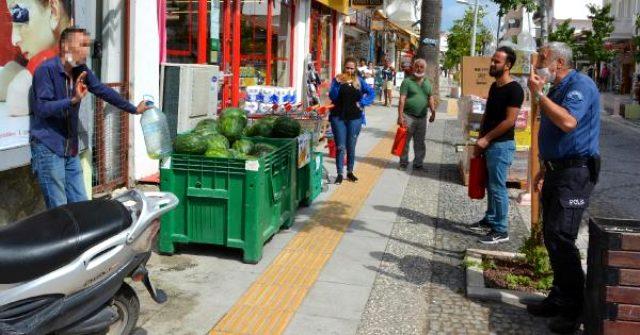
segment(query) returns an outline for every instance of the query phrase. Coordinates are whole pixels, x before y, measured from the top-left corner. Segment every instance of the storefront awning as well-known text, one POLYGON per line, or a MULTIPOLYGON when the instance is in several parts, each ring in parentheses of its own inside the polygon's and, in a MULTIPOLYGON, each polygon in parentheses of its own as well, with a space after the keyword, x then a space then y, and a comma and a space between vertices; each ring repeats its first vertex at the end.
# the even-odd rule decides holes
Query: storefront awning
POLYGON ((381 10, 377 10, 374 14, 374 20, 379 20, 383 21, 388 28, 393 30, 410 38, 411 43, 415 46, 418 46, 419 36, 415 33, 403 27, 389 19, 381 10))
POLYGON ((347 15, 349 14, 349 0, 315 0, 319 3, 323 4, 328 7, 337 11, 342 14, 347 15))

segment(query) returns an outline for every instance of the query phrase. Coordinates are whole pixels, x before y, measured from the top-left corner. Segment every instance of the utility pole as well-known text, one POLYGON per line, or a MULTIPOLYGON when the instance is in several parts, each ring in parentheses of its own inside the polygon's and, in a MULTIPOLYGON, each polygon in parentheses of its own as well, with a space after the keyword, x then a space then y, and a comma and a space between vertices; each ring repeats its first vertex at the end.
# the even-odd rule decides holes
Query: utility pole
POLYGON ((548 42, 548 25, 547 4, 547 0, 539 0, 539 9, 541 16, 541 21, 540 19, 541 24, 540 35, 541 41, 542 46, 548 42))
MULTIPOLYGON (((477 24, 477 20, 479 7, 478 4, 478 0, 475 0, 474 7, 474 16, 472 32, 471 43, 471 56, 475 56, 476 54, 476 44, 477 24)), ((465 0, 457 0, 456 2, 463 4, 469 5, 470 6, 472 5, 469 1, 465 0)))

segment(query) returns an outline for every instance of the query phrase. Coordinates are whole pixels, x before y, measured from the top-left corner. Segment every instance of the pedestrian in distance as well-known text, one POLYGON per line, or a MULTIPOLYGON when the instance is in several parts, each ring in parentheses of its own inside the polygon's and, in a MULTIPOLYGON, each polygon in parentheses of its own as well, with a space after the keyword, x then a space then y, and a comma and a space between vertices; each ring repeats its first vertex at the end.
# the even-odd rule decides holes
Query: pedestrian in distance
POLYGON ((151 108, 142 101, 137 107, 128 102, 112 89, 101 83, 86 65, 90 44, 89 34, 84 29, 72 27, 64 30, 60 35, 59 55, 42 63, 35 71, 29 97, 29 107, 31 112, 30 137, 32 160, 32 168, 39 182, 48 209, 53 208, 69 203, 88 200, 85 190, 83 174, 78 155, 78 127, 80 102, 90 92, 118 108, 132 114, 139 114, 151 108))
POLYGON ((428 109, 432 110, 428 122, 434 122, 436 114, 435 100, 432 94, 432 87, 430 81, 425 77, 427 64, 424 59, 416 58, 413 63, 413 68, 412 75, 404 79, 400 88, 400 96, 398 108, 398 115, 397 124, 402 127, 406 128, 407 132, 406 144, 400 159, 400 167, 405 169, 408 165, 408 157, 411 141, 413 141, 414 151, 413 169, 422 169, 426 151, 425 138, 426 134, 428 109))
POLYGON ((346 153, 347 161, 347 179, 352 182, 356 182, 359 179, 354 175, 355 157, 355 148, 364 118, 364 107, 370 105, 373 101, 375 97, 375 92, 356 71, 356 60, 350 57, 346 59, 344 65, 342 73, 337 75, 333 80, 330 87, 329 96, 334 106, 330 113, 329 119, 336 146, 336 164, 337 176, 334 184, 341 184, 343 180, 344 168, 344 158, 346 153))
POLYGON ((518 82, 511 77, 510 70, 516 62, 516 54, 512 48, 504 46, 497 49, 491 59, 489 74, 495 78, 495 82, 491 85, 482 122, 479 138, 474 148, 474 156, 478 157, 484 154, 487 171, 487 209, 483 219, 471 226, 471 229, 478 231, 489 231, 479 241, 484 244, 493 244, 508 241, 509 221, 509 198, 506 184, 509 168, 512 163, 515 151, 515 123, 524 99, 524 91, 518 82))
POLYGON ((541 111, 539 138, 541 169, 534 179, 534 186, 540 191, 543 214, 543 236, 554 275, 553 286, 548 296, 540 303, 526 306, 530 314, 543 317, 555 317, 549 324, 550 330, 559 333, 572 333, 579 328, 584 305, 583 299, 585 280, 579 252, 575 244, 582 216, 588 205, 591 193, 598 179, 600 163, 599 148, 600 120, 600 94, 594 82, 587 76, 573 69, 573 58, 572 49, 564 43, 552 42, 540 48, 535 72, 530 75, 529 87, 538 100, 541 111), (547 95, 543 93, 545 82, 553 85, 547 95))
POLYGON ((357 71, 359 75, 360 76, 364 78, 365 78, 365 72, 368 68, 366 62, 367 61, 363 58, 362 57, 359 61, 359 66, 357 67, 357 71))
POLYGON ((365 78, 365 82, 375 90, 375 70, 373 62, 369 62, 366 69, 363 72, 363 77, 365 78))
POLYGON ((391 62, 388 60, 386 60, 383 70, 382 69, 383 85, 384 105, 387 107, 391 106, 393 93, 395 73, 395 69, 391 66, 391 62))

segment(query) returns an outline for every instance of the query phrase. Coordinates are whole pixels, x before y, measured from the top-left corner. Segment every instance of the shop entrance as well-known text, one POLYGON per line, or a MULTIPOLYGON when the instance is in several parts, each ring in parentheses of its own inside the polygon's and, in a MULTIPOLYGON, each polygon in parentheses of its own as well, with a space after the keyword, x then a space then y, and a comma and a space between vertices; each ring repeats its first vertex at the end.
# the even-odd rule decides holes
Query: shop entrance
MULTIPOLYGON (((108 192, 116 188, 127 184, 129 173, 128 165, 129 121, 129 114, 119 110, 96 97, 95 104, 95 111, 93 119, 92 156, 93 171, 92 178, 92 188, 94 194, 108 192)), ((96 5, 96 41, 94 45, 92 59, 96 73, 102 82, 118 91, 125 99, 129 99, 129 34, 130 0, 97 0, 96 5)))

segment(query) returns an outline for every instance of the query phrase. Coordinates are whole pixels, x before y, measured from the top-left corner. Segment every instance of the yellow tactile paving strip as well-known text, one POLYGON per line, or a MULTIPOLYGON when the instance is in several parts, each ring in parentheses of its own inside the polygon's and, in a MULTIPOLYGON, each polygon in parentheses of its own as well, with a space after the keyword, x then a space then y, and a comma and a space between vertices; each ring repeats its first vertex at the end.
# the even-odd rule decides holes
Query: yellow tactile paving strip
POLYGON ((357 163, 357 174, 360 178, 358 183, 345 182, 323 203, 305 226, 287 245, 269 266, 235 304, 213 328, 209 334, 263 334, 274 335, 283 333, 308 292, 316 281, 321 271, 334 252, 346 230, 359 211, 384 170, 385 164, 392 158, 390 151, 393 140, 393 133, 389 132, 371 151, 368 156, 357 163))

